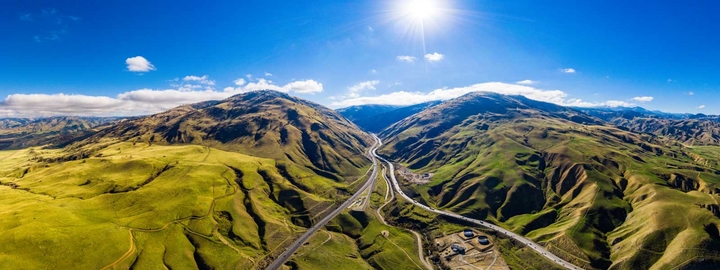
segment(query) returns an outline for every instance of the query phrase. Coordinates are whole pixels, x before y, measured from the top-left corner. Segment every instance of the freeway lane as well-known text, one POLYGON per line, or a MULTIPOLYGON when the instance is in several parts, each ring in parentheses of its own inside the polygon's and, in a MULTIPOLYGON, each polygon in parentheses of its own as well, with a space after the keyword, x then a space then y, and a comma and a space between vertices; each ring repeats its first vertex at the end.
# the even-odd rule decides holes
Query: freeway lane
MULTIPOLYGON (((394 174, 394 167, 392 163, 381 157, 376 152, 377 149, 373 149, 372 153, 374 154, 376 158, 386 163, 388 167, 388 171, 393 187, 398 194, 406 200, 428 211, 441 215, 449 216, 458 219, 478 225, 495 231, 524 244, 540 255, 561 266, 567 269, 576 270, 583 269, 566 261, 551 253, 538 244, 526 238, 498 226, 479 220, 466 217, 455 213, 438 210, 419 203, 408 196, 402 191, 394 174)), ((382 144, 380 140, 377 136, 373 135, 378 142, 378 144, 382 144)))
POLYGON ((374 134, 373 136, 376 140, 375 144, 367 151, 367 158, 373 161, 373 171, 370 178, 368 180, 356 193, 336 209, 318 222, 292 244, 269 265, 266 269, 273 270, 279 269, 312 235, 327 224, 331 220, 347 208, 367 189, 373 186, 378 174, 378 161, 374 157, 378 155, 375 152, 380 145, 380 141, 374 134))

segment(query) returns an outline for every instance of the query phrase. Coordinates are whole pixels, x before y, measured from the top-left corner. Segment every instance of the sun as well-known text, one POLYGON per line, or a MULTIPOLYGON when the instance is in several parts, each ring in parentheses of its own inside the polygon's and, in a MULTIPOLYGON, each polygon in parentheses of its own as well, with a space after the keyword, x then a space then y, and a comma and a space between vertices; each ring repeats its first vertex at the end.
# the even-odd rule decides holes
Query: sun
POLYGON ((406 3, 404 10, 406 14, 414 19, 419 20, 425 20, 430 19, 438 15, 439 8, 435 0, 411 0, 406 3))

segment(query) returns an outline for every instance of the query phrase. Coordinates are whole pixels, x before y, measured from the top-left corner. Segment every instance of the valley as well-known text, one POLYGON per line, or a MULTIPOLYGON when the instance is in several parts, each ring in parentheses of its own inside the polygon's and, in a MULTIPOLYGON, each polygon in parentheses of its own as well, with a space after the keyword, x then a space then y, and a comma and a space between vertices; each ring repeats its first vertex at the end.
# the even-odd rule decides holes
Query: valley
POLYGON ((542 247, 542 246, 512 232, 484 221, 479 220, 466 217, 455 213, 438 210, 425 205, 416 201, 405 194, 395 178, 394 169, 394 164, 375 154, 375 157, 386 163, 389 169, 389 173, 393 189, 393 192, 397 192, 402 197, 409 202, 427 211, 437 214, 457 219, 482 227, 484 227, 517 241, 524 245, 531 247, 533 251, 555 263, 568 269, 580 269, 580 268, 554 255, 542 247))
MULTIPOLYGON (((30 133, 14 138, 13 145, 29 145, 24 148, 0 151, 0 195, 4 237, 0 264, 28 270, 52 263, 61 268, 136 269, 175 268, 265 269, 319 269, 341 264, 348 269, 433 269, 445 264, 433 241, 469 228, 493 239, 494 260, 480 264, 513 269, 583 269, 692 268, 714 264, 720 257, 714 250, 719 246, 720 146, 714 145, 706 133, 678 133, 671 130, 636 132, 585 112, 516 96, 474 93, 440 103, 426 104, 410 109, 393 107, 356 111, 358 119, 373 119, 359 112, 378 111, 404 117, 375 135, 366 131, 330 109, 274 91, 256 91, 223 100, 183 106, 151 116, 112 121, 64 131, 63 140, 36 140, 30 133)), ((63 130, 68 121, 46 120, 42 130, 63 130)), ((18 119, 12 130, 29 130, 18 119)), ((453 264, 468 264, 461 259, 453 264)))
POLYGON ((720 270, 720 120, 718 62, 720 1, 525 1, 424 0, 244 1, 39 1, 4 1, 0 12, 0 181, 0 270, 74 269, 127 270, 347 270, 720 270))

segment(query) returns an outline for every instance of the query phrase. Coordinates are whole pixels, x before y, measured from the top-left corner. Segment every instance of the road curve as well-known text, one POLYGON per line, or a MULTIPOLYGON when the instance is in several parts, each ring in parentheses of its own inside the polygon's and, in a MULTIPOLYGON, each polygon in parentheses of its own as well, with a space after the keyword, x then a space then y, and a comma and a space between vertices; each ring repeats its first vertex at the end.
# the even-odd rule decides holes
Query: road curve
MULTIPOLYGON (((386 163, 389 171, 388 171, 392 184, 394 190, 402 197, 409 202, 426 210, 437 214, 451 217, 471 223, 490 229, 522 243, 529 247, 538 254, 567 269, 576 270, 583 269, 570 263, 551 253, 538 244, 526 238, 515 233, 495 225, 479 220, 466 217, 455 213, 438 210, 427 206, 416 201, 409 197, 402 191, 394 174, 394 167, 392 163, 376 154, 376 148, 372 152, 376 158, 386 163)), ((373 134, 378 143, 381 143, 380 139, 373 134)))
POLYGON ((367 189, 372 186, 376 180, 378 173, 378 161, 373 157, 377 156, 376 151, 380 144, 380 140, 377 138, 375 143, 368 151, 366 157, 373 162, 373 171, 370 178, 368 180, 360 189, 341 205, 314 225, 314 226, 304 233, 271 263, 266 269, 271 270, 277 270, 316 232, 327 224, 331 220, 347 208, 367 189))
MULTIPOLYGON (((390 226, 385 220, 381 212, 382 208, 383 208, 388 204, 395 199, 394 195, 393 190, 390 185, 390 180, 388 180, 385 173, 385 169, 382 170, 382 176, 386 185, 385 203, 379 207, 376 211, 377 216, 383 225, 390 226), (392 197, 388 200, 388 196, 392 197)), ((418 255, 421 261, 428 270, 434 270, 433 266, 429 263, 423 253, 423 249, 422 238, 420 234, 415 231, 409 229, 405 229, 413 234, 416 238, 418 242, 418 255)))

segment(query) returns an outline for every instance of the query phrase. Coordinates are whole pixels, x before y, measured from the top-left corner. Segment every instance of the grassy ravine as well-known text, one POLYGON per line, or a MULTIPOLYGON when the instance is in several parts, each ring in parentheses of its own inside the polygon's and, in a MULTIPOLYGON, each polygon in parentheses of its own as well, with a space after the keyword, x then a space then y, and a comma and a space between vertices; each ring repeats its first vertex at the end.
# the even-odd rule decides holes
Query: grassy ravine
POLYGON ((350 189, 346 184, 327 179, 292 163, 244 155, 196 145, 164 146, 105 141, 105 147, 96 147, 93 157, 64 162, 54 162, 67 153, 63 150, 28 149, 13 151, 0 151, 0 231, 0 268, 5 269, 99 269, 104 268, 163 269, 211 268, 224 269, 248 269, 254 267, 266 255, 289 241, 290 237, 304 230, 313 217, 335 201, 346 197, 337 191, 350 189))

